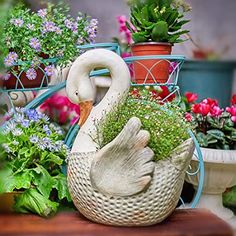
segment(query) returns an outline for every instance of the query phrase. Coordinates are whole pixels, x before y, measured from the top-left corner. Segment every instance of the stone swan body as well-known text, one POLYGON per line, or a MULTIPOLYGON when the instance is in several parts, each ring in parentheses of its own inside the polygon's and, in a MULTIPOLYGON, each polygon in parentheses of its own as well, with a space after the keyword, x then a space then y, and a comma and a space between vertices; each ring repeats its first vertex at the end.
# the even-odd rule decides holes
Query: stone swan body
POLYGON ((188 166, 192 156, 194 148, 193 141, 189 139, 175 149, 168 159, 162 161, 154 162, 152 160, 154 153, 147 145, 149 140, 149 134, 146 130, 141 130, 141 123, 139 119, 135 117, 131 118, 117 137, 110 143, 100 149, 92 139, 96 132, 94 121, 100 122, 105 116, 119 100, 123 94, 128 92, 130 84, 130 76, 128 68, 123 60, 116 54, 110 51, 102 49, 94 49, 83 54, 74 62, 69 73, 67 83, 67 93, 72 102, 80 104, 81 110, 81 115, 79 123, 81 128, 77 136, 73 146, 72 151, 68 159, 68 182, 69 188, 74 204, 84 216, 93 221, 104 224, 126 226, 142 226, 155 224, 162 221, 172 213, 178 202, 182 189, 186 170, 188 166), (105 67, 109 69, 111 74, 112 82, 111 86, 104 98, 98 105, 92 108, 93 91, 91 87, 91 82, 89 78, 89 72, 98 67, 105 67))

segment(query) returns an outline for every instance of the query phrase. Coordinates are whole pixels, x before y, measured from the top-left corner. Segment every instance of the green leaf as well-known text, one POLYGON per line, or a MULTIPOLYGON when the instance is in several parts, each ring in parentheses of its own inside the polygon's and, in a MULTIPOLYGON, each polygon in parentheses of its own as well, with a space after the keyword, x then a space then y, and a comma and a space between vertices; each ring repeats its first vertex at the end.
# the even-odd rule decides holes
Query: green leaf
POLYGON ((208 142, 207 137, 204 133, 200 132, 198 133, 197 133, 196 137, 201 147, 207 147, 208 146, 208 142))
POLYGON ((208 130, 207 133, 208 134, 215 138, 219 140, 224 140, 225 135, 224 132, 221 131, 216 129, 211 129, 213 130, 208 130))
POLYGON ((146 35, 146 32, 135 32, 137 33, 133 33, 132 36, 133 39, 135 43, 144 42, 146 42, 148 38, 148 35, 146 35))
POLYGON ((65 198, 69 201, 71 201, 71 199, 70 194, 68 189, 67 180, 66 176, 61 173, 61 174, 56 175, 58 176, 53 177, 54 182, 53 187, 54 188, 57 190, 59 199, 61 200, 65 198))
POLYGON ((53 187, 54 182, 53 179, 48 172, 43 166, 38 165, 37 167, 33 169, 33 182, 34 184, 37 188, 41 194, 48 198, 49 197, 53 187))
POLYGON ((168 35, 168 26, 166 22, 164 21, 160 21, 158 22, 157 22, 154 28, 153 28, 151 36, 153 41, 158 42, 158 41, 162 41, 166 39, 167 39, 168 35))
POLYGON ((8 192, 12 192, 16 190, 22 189, 26 189, 30 187, 31 185, 32 176, 29 170, 25 170, 19 173, 15 174, 11 169, 7 168, 7 169, 0 171, 0 193, 8 192))
POLYGON ((59 205, 58 203, 50 201, 49 199, 41 194, 35 189, 32 188, 25 191, 21 195, 16 198, 16 202, 14 206, 14 210, 17 212, 22 213, 35 213, 43 217, 48 217, 55 214, 59 205))

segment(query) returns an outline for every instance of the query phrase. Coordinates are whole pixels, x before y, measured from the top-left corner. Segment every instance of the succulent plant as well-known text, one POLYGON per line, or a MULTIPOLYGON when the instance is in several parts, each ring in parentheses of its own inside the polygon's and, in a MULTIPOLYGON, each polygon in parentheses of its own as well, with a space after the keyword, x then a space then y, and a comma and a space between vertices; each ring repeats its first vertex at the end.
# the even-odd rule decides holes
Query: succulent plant
POLYGON ((132 33, 132 37, 135 43, 152 41, 155 42, 167 42, 172 44, 179 43, 185 41, 180 37, 190 31, 186 30, 181 30, 184 25, 190 21, 185 19, 184 18, 184 13, 191 10, 191 7, 182 0, 132 0, 127 3, 130 5, 130 20, 134 27, 131 27, 129 23, 127 26, 132 33), (133 29, 136 28, 136 30, 133 29))

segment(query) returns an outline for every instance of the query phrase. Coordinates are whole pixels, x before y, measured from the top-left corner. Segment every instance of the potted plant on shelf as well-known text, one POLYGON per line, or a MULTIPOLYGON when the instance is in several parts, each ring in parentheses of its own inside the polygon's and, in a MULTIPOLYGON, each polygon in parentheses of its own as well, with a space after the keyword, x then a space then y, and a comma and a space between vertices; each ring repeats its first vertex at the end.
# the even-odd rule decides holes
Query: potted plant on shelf
POLYGON ((3 134, 5 138, 4 143, 0 146, 3 150, 0 163, 5 163, 0 170, 0 202, 1 200, 0 210, 13 210, 17 212, 24 213, 32 212, 45 217, 55 214, 58 208, 61 203, 66 203, 71 201, 67 186, 66 176, 62 174, 62 165, 65 160, 68 150, 63 141, 64 135, 60 127, 54 124, 49 122, 49 118, 45 115, 35 110, 27 110, 16 108, 16 112, 9 115, 10 119, 6 122, 3 130, 3 134))
POLYGON ((8 49, 8 53, 5 57, 4 61, 9 73, 1 79, 4 79, 3 86, 8 89, 21 88, 30 88, 34 87, 47 86, 55 68, 55 64, 64 67, 74 59, 80 52, 78 45, 88 42, 92 42, 96 36, 97 24, 97 19, 90 19, 88 16, 78 13, 78 17, 74 19, 68 15, 69 9, 67 6, 60 4, 56 5, 48 4, 47 8, 38 10, 37 12, 32 11, 21 4, 11 10, 8 19, 3 37, 6 45, 8 49))
MULTIPOLYGON (((190 11, 191 7, 183 1, 164 0, 129 0, 130 10, 130 18, 131 24, 127 23, 127 26, 132 33, 132 36, 134 43, 131 47, 132 56, 162 55, 170 55, 173 44, 185 41, 180 37, 190 31, 186 30, 181 30, 181 28, 190 21, 183 19, 184 13, 190 11)), ((147 72, 146 66, 159 83, 165 83, 169 76, 168 67, 169 69, 169 63, 165 61, 151 60, 145 60, 134 63, 134 71, 137 83, 143 83, 147 72)), ((144 82, 148 83, 153 83, 153 78, 149 75, 144 82)))
MULTIPOLYGON (((185 115, 186 119, 191 122, 196 131, 196 136, 201 147, 205 166, 205 179, 203 189, 203 193, 198 204, 198 207, 208 208, 220 217, 227 221, 235 227, 236 220, 231 211, 223 207, 222 202, 222 193, 228 188, 236 185, 236 179, 235 175, 236 167, 236 95, 233 96, 232 101, 232 106, 224 109, 220 108, 216 100, 209 98, 203 100, 199 103, 196 103, 197 98, 197 94, 187 92, 181 107, 188 111, 185 115)), ((187 181, 191 183, 196 187, 198 184, 198 176, 193 176, 187 175, 187 181)), ((194 156, 191 164, 193 169, 197 170, 198 166, 197 160, 194 156)))

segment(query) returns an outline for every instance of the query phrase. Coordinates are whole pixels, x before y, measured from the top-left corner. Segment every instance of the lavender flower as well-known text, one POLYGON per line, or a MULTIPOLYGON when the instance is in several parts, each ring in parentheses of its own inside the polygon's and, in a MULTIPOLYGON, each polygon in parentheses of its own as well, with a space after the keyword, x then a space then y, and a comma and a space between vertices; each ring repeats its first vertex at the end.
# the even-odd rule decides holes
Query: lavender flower
POLYGON ((31 47, 37 51, 40 51, 41 46, 39 40, 37 38, 33 38, 29 41, 31 42, 29 43, 31 47))
POLYGON ((46 21, 48 22, 44 22, 43 24, 43 28, 42 32, 43 34, 47 32, 55 32, 57 28, 57 27, 54 22, 46 21))
POLYGON ((36 79, 37 75, 37 73, 35 69, 34 68, 30 68, 26 73, 26 77, 30 80, 32 80, 36 79))
POLYGON ((30 23, 26 25, 29 30, 34 30, 35 28, 34 24, 30 24, 30 23))
POLYGON ((62 35, 62 31, 59 27, 55 27, 55 30, 56 34, 60 35, 61 33, 62 35))
POLYGON ((92 19, 90 22, 89 26, 88 26, 84 29, 87 31, 89 38, 90 42, 94 42, 94 38, 95 39, 97 34, 97 30, 98 20, 96 19, 92 19))
POLYGON ((42 114, 42 117, 41 117, 44 122, 48 122, 50 120, 48 116, 44 114, 42 114))
POLYGON ((20 113, 16 113, 14 116, 14 119, 16 123, 22 123, 24 120, 24 115, 20 113))
POLYGON ((78 36, 80 37, 77 39, 77 44, 80 45, 84 43, 84 40, 82 36, 78 36))
POLYGON ((18 57, 17 53, 13 52, 10 52, 7 57, 8 57, 14 61, 17 61, 18 57))
POLYGON ((40 9, 39 11, 38 9, 37 15, 41 17, 42 18, 46 17, 47 13, 47 9, 40 9))
POLYGON ((78 32, 78 23, 74 22, 76 23, 73 23, 72 28, 73 33, 77 34, 78 32))
POLYGON ((6 56, 4 60, 4 64, 6 67, 10 67, 14 65, 14 60, 11 58, 7 56, 7 58, 6 56))
POLYGON ((25 108, 20 107, 16 107, 15 109, 17 113, 21 113, 24 114, 25 112, 25 108))
POLYGON ((68 29, 72 29, 73 27, 73 22, 71 20, 67 19, 66 19, 64 23, 65 23, 65 25, 68 29))
POLYGON ((48 65, 50 66, 45 67, 45 71, 47 75, 48 76, 52 76, 54 73, 54 69, 56 68, 52 65, 48 65))
POLYGON ((37 145, 41 150, 45 150, 47 147, 47 146, 43 140, 39 140, 37 144, 37 145))
POLYGON ((45 125, 44 124, 43 129, 47 135, 51 135, 52 133, 48 125, 45 125))
POLYGON ((23 126, 21 127, 28 128, 30 124, 29 120, 23 120, 21 124, 23 126))
POLYGON ((31 135, 29 139, 31 143, 36 144, 34 143, 38 143, 39 139, 37 135, 31 135))
POLYGON ((36 121, 38 121, 40 117, 39 118, 39 114, 36 110, 32 109, 30 109, 26 111, 26 115, 27 115, 29 120, 34 121, 38 122, 36 121))
POLYGON ((16 26, 18 27, 22 27, 24 23, 25 22, 21 19, 20 18, 16 19, 11 19, 10 22, 11 23, 16 26))

